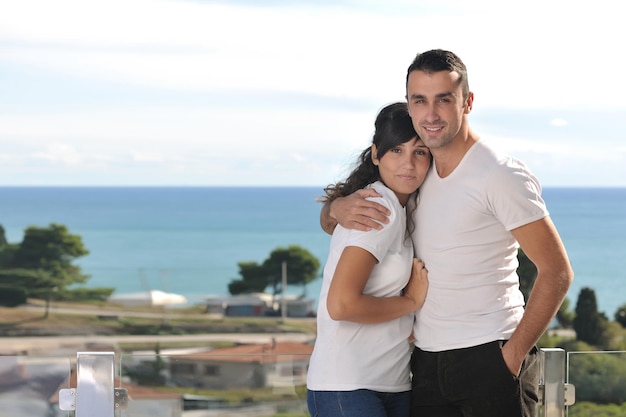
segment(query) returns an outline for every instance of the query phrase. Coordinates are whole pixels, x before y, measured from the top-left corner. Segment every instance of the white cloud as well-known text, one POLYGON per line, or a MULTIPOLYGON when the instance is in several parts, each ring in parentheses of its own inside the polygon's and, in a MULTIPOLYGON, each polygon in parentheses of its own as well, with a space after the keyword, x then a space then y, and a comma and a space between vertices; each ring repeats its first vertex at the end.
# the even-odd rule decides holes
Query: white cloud
POLYGON ((161 162, 165 161, 165 157, 161 154, 157 152, 143 152, 131 152, 133 161, 138 162, 161 162))
MULTIPOLYGON (((583 120, 550 117, 566 107, 596 111, 625 108, 625 89, 598 63, 609 59, 611 67, 622 67, 626 58, 614 52, 613 40, 626 36, 613 3, 601 0, 589 7, 560 0, 545 3, 534 0, 519 6, 484 0, 475 2, 447 1, 425 4, 403 0, 361 2, 359 6, 277 5, 238 6, 208 2, 164 0, 115 0, 104 2, 26 0, 6 3, 0 16, 0 70, 7 74, 0 102, 0 137, 4 147, 1 159, 19 165, 26 155, 35 155, 57 165, 82 169, 80 181, 114 179, 118 171, 123 181, 265 182, 274 184, 289 181, 294 184, 327 183, 342 177, 359 152, 369 144, 375 114, 385 103, 403 99, 405 69, 416 51, 438 47, 455 50, 466 62, 478 109, 527 108, 547 111, 540 128, 558 127, 563 135, 583 120), (40 81, 31 89, 30 79, 40 81), (90 178, 90 169, 99 170, 90 178)), ((605 122, 597 127, 593 151, 571 143, 584 143, 589 137, 573 137, 566 143, 533 134, 532 140, 520 139, 525 133, 499 125, 497 138, 509 150, 552 162, 561 158, 563 169, 568 169, 568 159, 607 160, 615 148, 601 131, 618 132, 618 127, 605 122)))
POLYGON ((531 151, 537 153, 552 153, 556 154, 568 150, 555 143, 543 143, 539 141, 521 138, 498 136, 493 136, 489 135, 482 139, 488 142, 497 149, 499 149, 507 153, 512 154, 531 151))
MULTIPOLYGON (((148 2, 140 1, 113 2, 94 8, 92 2, 67 2, 44 7, 41 15, 47 15, 47 19, 31 19, 32 2, 21 2, 0 21, 5 37, 19 43, 1 48, 2 60, 14 64, 81 78, 147 86, 166 89, 199 90, 221 89, 295 91, 334 96, 353 94, 378 97, 386 95, 385 88, 396 84, 401 87, 401 79, 394 83, 385 82, 389 62, 397 51, 390 47, 380 33, 394 29, 396 22, 388 18, 338 11, 332 14, 321 8, 297 9, 280 9, 248 7, 232 7, 210 4, 169 1, 148 2), (354 71, 355 60, 362 60, 367 66, 367 71, 354 71), (371 73, 377 73, 377 83, 371 83, 371 73), (374 26, 380 29, 374 32, 368 29, 374 26), (363 83, 369 84, 366 89, 362 88, 363 83), (371 51, 376 51, 374 60, 371 51)), ((405 66, 403 61, 397 68, 405 66)))
MULTIPOLYGON (((34 155, 49 162, 79 165, 87 172, 91 169, 126 171, 132 169, 136 174, 124 177, 124 183, 146 180, 142 173, 147 169, 157 169, 150 179, 153 183, 170 182, 220 185, 220 181, 228 180, 239 185, 245 185, 247 180, 257 186, 266 182, 276 185, 283 183, 316 185, 330 183, 328 163, 359 152, 368 145, 371 138, 374 111, 358 113, 340 113, 333 111, 272 110, 266 109, 255 111, 245 118, 235 112, 210 108, 182 107, 150 107, 139 110, 122 108, 116 110, 59 112, 54 114, 33 114, 25 112, 0 115, 0 129, 4 135, 16 138, 14 152, 34 155), (80 145, 48 147, 46 144, 51 138, 76 137, 80 145)), ((74 181, 88 181, 89 176, 73 177, 74 181)), ((93 176, 99 181, 110 181, 112 177, 93 176)))
MULTIPOLYGON (((233 6, 197 2, 132 0, 104 2, 63 1, 54 3, 33 1, 14 2, 0 20, 2 38, 18 42, 2 48, 2 61, 81 78, 170 89, 197 90, 229 89, 248 90, 298 91, 333 96, 371 97, 382 101, 402 98, 403 71, 416 51, 438 45, 457 51, 468 63, 471 81, 484 105, 506 103, 519 106, 586 105, 592 103, 624 106, 618 95, 611 94, 610 77, 594 79, 597 87, 580 95, 580 76, 597 70, 593 60, 580 60, 581 48, 593 46, 594 56, 610 56, 613 61, 625 60, 614 53, 610 43, 594 42, 591 38, 610 39, 624 34, 621 25, 611 25, 612 14, 562 3, 542 4, 541 13, 529 12, 526 6, 516 9, 497 7, 488 2, 478 3, 467 9, 456 9, 460 3, 453 2, 445 17, 445 31, 441 19, 435 19, 418 6, 411 8, 402 3, 406 14, 375 14, 366 9, 317 7, 296 8, 233 6), (593 31, 579 29, 587 26, 596 13, 602 13, 602 24, 593 31), (421 38, 429 34, 437 36, 436 45, 421 38), (562 13, 562 6, 568 10, 567 18, 562 13)), ((445 5, 437 12, 446 13, 445 5)))
POLYGON ((33 157, 39 159, 43 159, 53 163, 71 166, 79 165, 83 160, 81 155, 72 145, 60 143, 54 143, 49 145, 46 152, 33 154, 33 157))
POLYGON ((552 119, 550 123, 553 126, 560 127, 568 125, 568 121, 560 118, 554 118, 556 119, 552 119))

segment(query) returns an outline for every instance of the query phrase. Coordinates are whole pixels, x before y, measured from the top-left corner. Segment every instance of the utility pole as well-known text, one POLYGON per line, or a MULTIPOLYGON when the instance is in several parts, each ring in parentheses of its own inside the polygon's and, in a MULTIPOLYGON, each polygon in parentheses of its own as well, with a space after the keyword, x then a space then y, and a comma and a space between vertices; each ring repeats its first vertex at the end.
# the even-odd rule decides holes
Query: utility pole
POLYGON ((283 322, 284 322, 287 316, 286 290, 287 284, 287 262, 283 260, 282 265, 282 283, 281 288, 282 292, 281 305, 281 317, 283 322))

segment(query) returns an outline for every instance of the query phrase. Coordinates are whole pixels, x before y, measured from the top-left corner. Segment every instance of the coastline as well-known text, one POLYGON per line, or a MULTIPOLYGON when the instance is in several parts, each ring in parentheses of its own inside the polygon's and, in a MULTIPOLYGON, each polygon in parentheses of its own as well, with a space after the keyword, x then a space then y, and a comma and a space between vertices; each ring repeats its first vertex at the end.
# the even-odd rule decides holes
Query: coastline
MULTIPOLYGON (((322 187, 35 187, 0 187, 0 197, 3 201, 1 225, 5 227, 9 242, 20 242, 25 227, 56 222, 67 225, 71 233, 81 236, 90 254, 75 261, 85 273, 91 275, 86 287, 114 287, 117 293, 130 293, 155 289, 185 295, 190 301, 199 303, 212 294, 228 294, 228 283, 239 276, 238 262, 263 262, 274 248, 297 244, 307 249, 323 264, 327 258, 329 239, 319 228, 319 204, 314 200, 322 194, 322 187)), ((616 290, 626 277, 621 261, 626 241, 626 187, 564 187, 544 186, 544 196, 552 217, 564 241, 575 272, 575 278, 568 295, 571 308, 575 307, 580 290, 584 287, 592 288, 597 295, 598 309, 611 318, 619 306, 626 304, 626 297, 616 290)), ((307 297, 318 299, 322 279, 316 279, 305 288, 307 297)), ((303 288, 290 286, 288 294, 300 292, 303 288)))

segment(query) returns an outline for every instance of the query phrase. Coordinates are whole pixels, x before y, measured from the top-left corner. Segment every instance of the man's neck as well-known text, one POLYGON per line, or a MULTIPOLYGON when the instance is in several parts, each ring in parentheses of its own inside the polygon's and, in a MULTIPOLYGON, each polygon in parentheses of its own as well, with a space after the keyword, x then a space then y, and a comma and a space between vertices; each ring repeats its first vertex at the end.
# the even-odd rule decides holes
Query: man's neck
POLYGON ((470 148, 479 140, 478 136, 474 134, 471 130, 467 129, 466 131, 460 133, 449 144, 442 148, 431 150, 435 162, 437 173, 440 178, 444 178, 448 176, 454 171, 470 148))

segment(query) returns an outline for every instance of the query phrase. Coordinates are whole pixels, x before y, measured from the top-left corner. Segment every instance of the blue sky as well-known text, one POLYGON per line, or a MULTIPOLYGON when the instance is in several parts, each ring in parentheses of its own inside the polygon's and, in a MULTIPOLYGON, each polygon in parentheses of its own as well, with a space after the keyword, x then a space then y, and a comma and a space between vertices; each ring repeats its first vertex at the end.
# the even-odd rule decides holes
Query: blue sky
POLYGON ((545 186, 626 186, 626 144, 622 127, 626 114, 626 84, 622 78, 626 62, 621 45, 626 36, 618 1, 604 0, 589 2, 531 0, 516 3, 484 0, 423 2, 410 0, 350 1, 312 1, 57 0, 0 0, 0 185, 274 185, 322 186, 343 178, 360 151, 369 144, 376 112, 386 103, 403 100, 405 70, 417 52, 439 47, 457 52, 466 63, 475 100, 469 123, 480 137, 526 162, 545 186))

